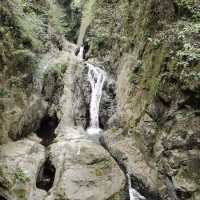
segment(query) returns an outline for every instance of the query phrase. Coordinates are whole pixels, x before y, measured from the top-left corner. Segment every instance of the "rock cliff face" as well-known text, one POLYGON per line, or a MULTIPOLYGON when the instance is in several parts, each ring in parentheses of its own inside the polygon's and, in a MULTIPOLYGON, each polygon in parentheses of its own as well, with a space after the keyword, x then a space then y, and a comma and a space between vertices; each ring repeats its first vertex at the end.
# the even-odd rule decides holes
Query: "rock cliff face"
POLYGON ((63 48, 62 37, 62 24, 59 23, 58 18, 62 13, 62 10, 56 2, 50 1, 32 1, 10 0, 8 1, 1 1, 0 10, 0 67, 0 102, 1 112, 0 116, 1 120, 0 124, 1 130, 1 134, 0 143, 5 143, 10 140, 16 140, 38 128, 40 120, 44 115, 48 105, 43 101, 40 93, 43 86, 41 80, 49 63, 45 62, 50 58, 54 56, 54 50, 63 48), (49 58, 46 55, 50 50, 52 54, 49 53, 49 58), (46 64, 42 63, 43 60, 46 64))
POLYGON ((133 185, 145 194, 148 190, 150 197, 154 193, 154 199, 159 197, 163 199, 200 199, 199 194, 200 190, 199 183, 199 165, 200 161, 199 156, 199 141, 200 137, 199 116, 200 57, 199 33, 200 29, 199 19, 200 13, 200 1, 161 1, 157 0, 139 1, 135 0, 127 1, 116 1, 108 2, 103 0, 96 3, 91 24, 86 37, 90 47, 88 53, 88 57, 98 57, 116 78, 117 89, 118 121, 112 129, 105 133, 104 142, 106 146, 114 157, 127 169, 132 176, 133 185))
POLYGON ((31 1, 21 0, 1 1, 0 8, 0 143, 0 199, 15 200, 127 200, 127 182, 125 176, 126 172, 130 175, 133 187, 149 200, 200 200, 200 36, 200 0, 115 0, 111 1, 101 0, 96 1, 92 0, 83 1, 73 0, 35 0, 31 1), (91 91, 87 75, 88 71, 84 61, 77 58, 74 54, 78 47, 68 41, 75 42, 78 38, 78 32, 81 27, 85 27, 86 34, 81 36, 86 47, 86 57, 88 61, 102 67, 107 73, 107 79, 104 86, 100 107, 100 126, 105 130, 101 139, 102 146, 91 141, 85 130, 89 125, 89 107, 91 91))

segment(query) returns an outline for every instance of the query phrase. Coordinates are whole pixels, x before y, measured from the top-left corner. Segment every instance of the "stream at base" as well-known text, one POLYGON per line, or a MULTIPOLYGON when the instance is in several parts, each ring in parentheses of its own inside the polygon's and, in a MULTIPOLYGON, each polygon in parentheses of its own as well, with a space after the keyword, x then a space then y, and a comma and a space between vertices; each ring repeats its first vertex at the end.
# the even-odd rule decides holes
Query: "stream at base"
POLYGON ((129 194, 130 200, 145 200, 147 199, 143 196, 133 188, 132 189, 131 178, 130 176, 127 172, 128 183, 129 189, 128 187, 129 191, 129 194))

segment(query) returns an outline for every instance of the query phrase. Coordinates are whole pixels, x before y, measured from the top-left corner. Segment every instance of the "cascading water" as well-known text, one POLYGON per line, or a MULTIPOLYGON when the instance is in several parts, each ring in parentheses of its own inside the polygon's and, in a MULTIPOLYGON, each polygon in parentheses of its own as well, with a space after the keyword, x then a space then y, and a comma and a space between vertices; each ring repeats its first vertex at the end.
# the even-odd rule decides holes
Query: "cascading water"
POLYGON ((88 68, 88 78, 91 86, 92 92, 91 92, 90 111, 90 126, 87 130, 88 135, 92 135, 98 137, 100 134, 101 130, 99 126, 99 109, 103 86, 106 79, 106 73, 101 69, 89 63, 87 63, 88 68))
POLYGON ((145 200, 147 199, 143 196, 133 188, 132 188, 130 175, 128 174, 127 174, 129 191, 130 200, 145 200))
POLYGON ((83 60, 84 54, 84 46, 81 46, 79 52, 77 56, 80 60, 83 60))
MULTIPOLYGON (((104 83, 106 79, 106 72, 100 68, 89 63, 85 63, 88 67, 88 79, 90 83, 92 91, 91 93, 90 108, 90 125, 88 129, 87 127, 87 132, 91 139, 97 143, 99 143, 99 139, 101 135, 101 129, 99 126, 99 113, 100 101, 102 96, 103 88, 104 83)), ((147 199, 143 196, 133 188, 132 188, 130 175, 128 174, 127 173, 129 194, 130 200, 145 200, 147 199)), ((77 57, 82 60, 83 58, 84 48, 85 47, 81 46, 78 54, 77 57)), ((80 153, 80 148, 77 153, 78 156, 80 153)))

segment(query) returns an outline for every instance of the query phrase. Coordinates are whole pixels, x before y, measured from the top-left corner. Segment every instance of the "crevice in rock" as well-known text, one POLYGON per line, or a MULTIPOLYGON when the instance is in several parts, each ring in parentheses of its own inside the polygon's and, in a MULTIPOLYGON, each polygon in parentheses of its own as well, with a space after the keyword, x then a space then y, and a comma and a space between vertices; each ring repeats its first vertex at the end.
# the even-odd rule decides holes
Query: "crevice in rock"
POLYGON ((179 189, 177 189, 176 192, 177 197, 181 200, 183 200, 190 199, 192 196, 193 195, 189 192, 182 191, 179 189))
POLYGON ((6 198, 0 195, 0 200, 8 200, 6 198))
POLYGON ((47 159, 44 163, 39 170, 39 171, 36 182, 36 187, 40 189, 44 190, 48 192, 51 188, 53 186, 55 175, 56 169, 49 159, 47 157, 47 159))
POLYGON ((160 200, 161 198, 159 194, 155 192, 150 191, 148 187, 146 187, 144 183, 137 177, 132 175, 131 178, 132 187, 135 189, 144 196, 145 196, 147 200, 160 200))
POLYGON ((179 109, 186 108, 189 106, 190 107, 197 110, 198 108, 199 110, 200 106, 199 101, 200 99, 197 94, 194 93, 190 91, 184 91, 184 94, 188 96, 187 97, 184 102, 179 103, 179 109))
POLYGON ((170 176, 166 175, 165 178, 165 184, 167 188, 169 195, 171 198, 171 199, 176 200, 180 200, 177 195, 177 193, 174 186, 172 179, 170 176))
POLYGON ((51 116, 47 115, 42 119, 42 120, 40 124, 40 126, 38 130, 36 132, 37 136, 41 138, 42 140, 42 145, 47 146, 52 142, 55 137, 55 133, 54 132, 57 127, 59 123, 59 121, 56 115, 51 116))
POLYGON ((109 154, 116 162, 121 170, 124 174, 126 178, 126 182, 124 190, 125 192, 126 197, 127 195, 127 199, 129 198, 128 183, 128 179, 126 173, 127 175, 127 171, 125 166, 117 159, 116 158, 109 150, 109 149, 106 144, 103 137, 100 137, 100 143, 101 145, 109 154))
MULTIPOLYGON (((136 177, 131 175, 131 181, 132 187, 148 200, 160 200, 161 198, 158 193, 150 192, 140 180, 136 177)), ((110 155, 116 162, 120 168, 121 170, 124 174, 126 178, 125 192, 127 193, 127 196, 129 196, 128 193, 128 180, 127 173, 128 173, 125 165, 120 160, 116 158, 116 156, 112 154, 112 153, 109 149, 109 148, 106 144, 103 137, 100 138, 100 143, 103 147, 110 155)))
MULTIPOLYGON (((55 130, 57 127, 59 123, 59 121, 56 114, 55 114, 52 116, 46 115, 42 120, 40 124, 40 126, 36 132, 37 136, 41 138, 42 140, 41 144, 44 145, 46 153, 47 156, 47 147, 52 143, 52 142, 56 136, 55 134, 55 130)), ((46 159, 46 160, 40 168, 38 174, 36 178, 36 187, 40 189, 44 190, 48 192, 53 185, 55 176, 56 169, 48 157, 46 159)))
POLYGON ((90 126, 90 105, 87 105, 86 110, 86 126, 84 127, 86 131, 86 129, 90 126))

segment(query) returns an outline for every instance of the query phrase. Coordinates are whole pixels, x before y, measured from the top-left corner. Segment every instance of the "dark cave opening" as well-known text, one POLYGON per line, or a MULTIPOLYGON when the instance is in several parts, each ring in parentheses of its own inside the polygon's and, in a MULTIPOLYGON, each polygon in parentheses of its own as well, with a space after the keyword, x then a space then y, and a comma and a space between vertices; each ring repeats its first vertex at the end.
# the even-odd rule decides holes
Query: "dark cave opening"
POLYGON ((53 185, 55 176, 56 169, 53 165, 49 159, 47 159, 41 167, 38 174, 36 182, 36 187, 40 189, 44 190, 48 192, 53 185))
POLYGON ((177 189, 176 192, 177 197, 181 200, 183 200, 190 199, 192 195, 190 192, 181 191, 180 189, 177 189))
POLYGON ((86 105, 86 116, 85 114, 86 119, 86 123, 85 130, 90 126, 90 105, 86 105))
POLYGON ((44 117, 41 122, 40 125, 39 129, 36 132, 37 136, 41 138, 42 138, 42 143, 44 146, 48 146, 52 142, 55 137, 55 133, 54 132, 57 127, 59 123, 59 121, 56 115, 52 116, 48 116, 48 115, 44 117))
POLYGON ((0 195, 0 200, 8 200, 6 198, 0 195))

